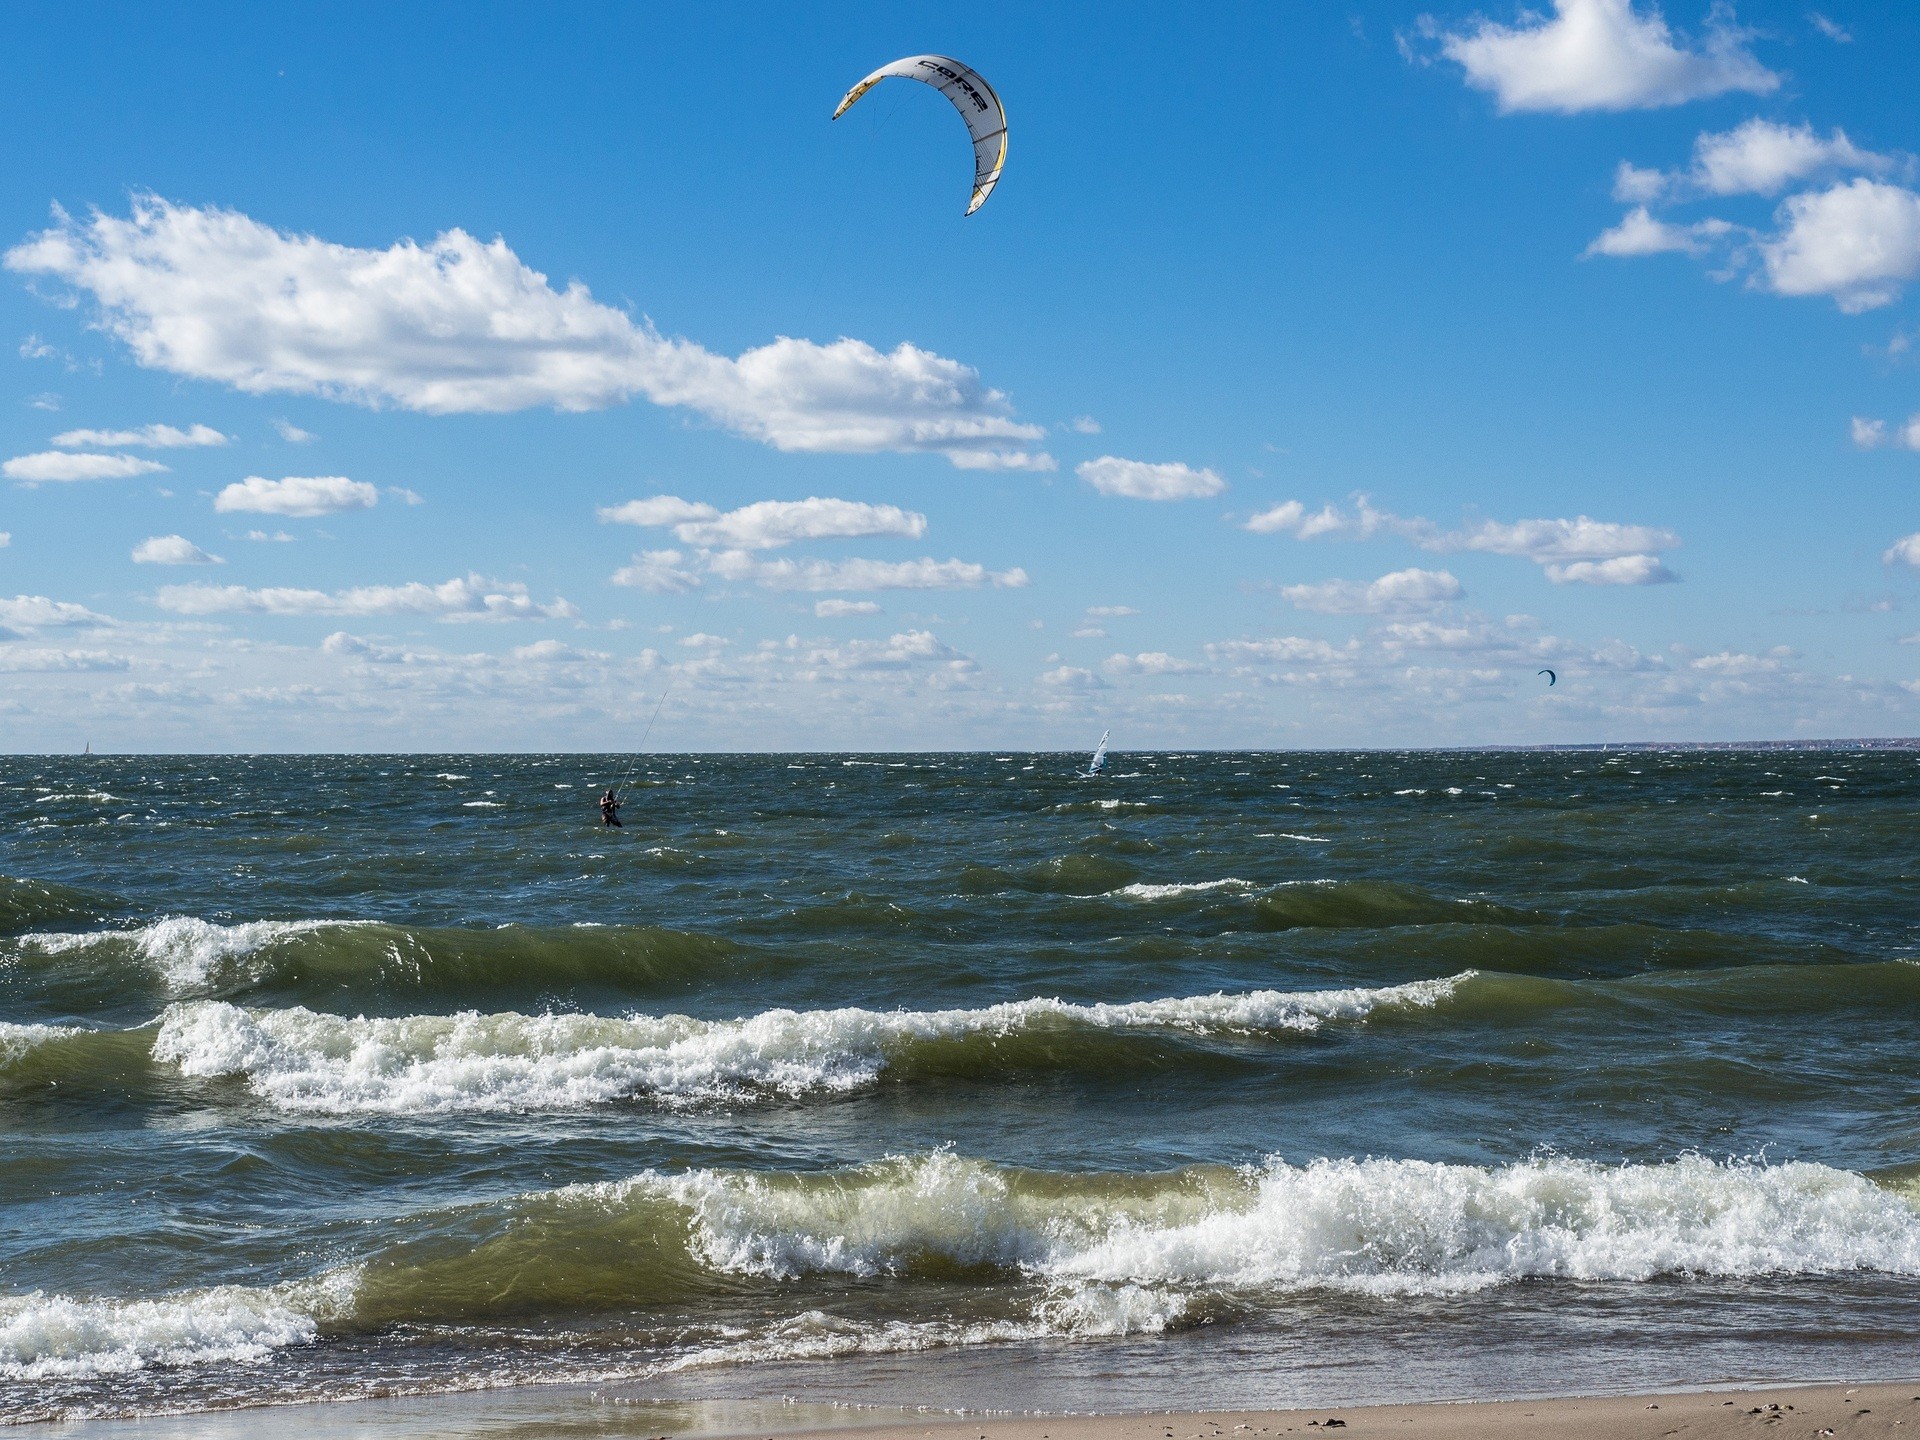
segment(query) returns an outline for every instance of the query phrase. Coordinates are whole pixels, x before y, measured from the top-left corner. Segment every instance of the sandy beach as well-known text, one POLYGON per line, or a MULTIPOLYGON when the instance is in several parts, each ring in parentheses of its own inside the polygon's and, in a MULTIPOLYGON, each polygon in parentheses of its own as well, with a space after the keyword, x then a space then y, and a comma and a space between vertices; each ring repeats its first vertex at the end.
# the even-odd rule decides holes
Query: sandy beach
POLYGON ((1808 1437, 1895 1436, 1920 1432, 1920 1381, 1900 1384, 1829 1385, 1774 1389, 1465 1403, 1436 1403, 1310 1410, 1203 1412, 968 1421, 847 1430, 865 1440, 1224 1440, 1336 1430, 1353 1437, 1397 1437, 1401 1440, 1487 1440, 1548 1435, 1576 1440, 1657 1440, 1674 1435, 1703 1440, 1740 1436, 1808 1437))
POLYGON ((773 1399, 675 1402, 622 1393, 622 1387, 543 1387, 286 1407, 251 1407, 184 1415, 33 1424, 5 1432, 23 1436, 58 1435, 64 1440, 245 1440, 284 1436, 310 1440, 783 1440, 1233 1440, 1266 1440, 1279 1436, 1393 1437, 1397 1440, 1500 1440, 1508 1437, 1566 1436, 1566 1440, 1721 1440, 1726 1437, 1802 1440, 1920 1435, 1920 1380, 1899 1382, 1715 1389, 1695 1392, 1262 1410, 1198 1410, 1096 1414, 909 1412, 890 1406, 868 1408, 773 1399))

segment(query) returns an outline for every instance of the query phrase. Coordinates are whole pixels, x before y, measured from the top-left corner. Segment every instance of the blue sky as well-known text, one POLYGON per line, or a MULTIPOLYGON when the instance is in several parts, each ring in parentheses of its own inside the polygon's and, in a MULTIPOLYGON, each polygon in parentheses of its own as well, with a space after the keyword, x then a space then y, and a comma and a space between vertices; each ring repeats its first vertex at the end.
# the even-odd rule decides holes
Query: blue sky
POLYGON ((670 748, 1082 747, 1110 726, 1121 747, 1436 744, 1914 734, 1920 715, 1920 491, 1920 139, 1911 98, 1920 15, 1909 6, 1560 1, 1558 5, 1164 7, 367 7, 11 7, 0 62, 0 119, 14 136, 1 189, 0 743, 12 750, 622 748, 672 683, 655 743, 670 748), (893 79, 830 124, 845 88, 882 62, 923 50, 960 56, 996 84, 1011 121, 1005 178, 971 219, 965 131, 938 93, 893 79))

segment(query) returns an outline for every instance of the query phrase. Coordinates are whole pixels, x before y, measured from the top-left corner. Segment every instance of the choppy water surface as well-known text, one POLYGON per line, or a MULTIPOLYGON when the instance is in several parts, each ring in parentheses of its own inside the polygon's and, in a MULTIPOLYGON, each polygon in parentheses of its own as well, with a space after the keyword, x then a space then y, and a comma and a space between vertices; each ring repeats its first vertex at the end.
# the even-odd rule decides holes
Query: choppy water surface
POLYGON ((1820 752, 1118 756, 1108 778, 1076 779, 1065 756, 657 757, 642 765, 622 832, 599 829, 592 797, 627 761, 585 757, 2 760, 0 776, 0 1414, 14 1421, 574 1379, 665 1397, 782 1395, 1076 1407, 1530 1390, 1795 1375, 1907 1373, 1920 1274, 1920 755, 1820 752))

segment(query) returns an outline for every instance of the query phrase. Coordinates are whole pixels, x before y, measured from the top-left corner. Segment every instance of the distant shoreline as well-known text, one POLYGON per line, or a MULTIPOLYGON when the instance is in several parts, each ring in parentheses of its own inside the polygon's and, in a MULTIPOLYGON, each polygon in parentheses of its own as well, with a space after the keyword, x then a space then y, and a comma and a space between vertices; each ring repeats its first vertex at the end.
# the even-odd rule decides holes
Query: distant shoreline
MULTIPOLYGON (((1672 752, 1920 751, 1920 736, 1884 737, 1708 741, 1643 740, 1528 744, 1502 743, 1419 746, 1212 747, 1181 745, 1147 748, 1114 747, 1114 756, 1216 755, 1505 754, 1515 753, 1672 752)), ((240 759, 417 759, 454 756, 520 758, 573 756, 590 759, 638 754, 666 758, 697 757, 710 758, 977 755, 1015 754, 1027 756, 1084 755, 1081 749, 1023 749, 1017 745, 958 749, 837 749, 722 751, 653 749, 640 751, 612 748, 605 750, 483 750, 437 749, 413 751, 346 750, 332 751, 183 751, 3 752, 0 758, 16 760, 179 759, 235 758, 240 759)))

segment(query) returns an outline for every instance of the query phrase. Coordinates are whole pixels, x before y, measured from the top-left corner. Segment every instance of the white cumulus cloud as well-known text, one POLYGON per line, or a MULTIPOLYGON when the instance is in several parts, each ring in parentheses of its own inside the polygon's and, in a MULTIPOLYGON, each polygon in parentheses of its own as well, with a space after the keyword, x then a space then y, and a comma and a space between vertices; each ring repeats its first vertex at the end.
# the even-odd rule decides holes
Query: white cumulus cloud
POLYGON ((1859 149, 1838 127, 1823 139, 1809 124, 1789 126, 1754 117, 1728 132, 1702 133, 1695 141, 1693 166, 1688 178, 1699 191, 1720 196, 1747 194, 1773 196, 1792 183, 1826 170, 1855 170, 1879 173, 1893 169, 1896 162, 1890 157, 1859 149))
POLYGON ((800 501, 760 501, 724 513, 709 505, 686 501, 674 496, 656 496, 598 510, 602 522, 671 527, 682 544, 708 548, 757 549, 777 548, 798 541, 832 538, 920 538, 926 531, 926 516, 890 505, 877 505, 816 496, 800 501))
POLYGON ((1341 651, 1325 640, 1293 636, 1284 636, 1252 640, 1238 640, 1210 643, 1205 647, 1209 656, 1218 662, 1237 665, 1314 662, 1330 663, 1343 658, 1350 658, 1358 642, 1351 642, 1347 651, 1341 651))
POLYGON ((904 342, 888 352, 849 337, 825 345, 783 336, 732 359, 670 337, 599 301, 577 280, 558 290, 499 239, 486 243, 456 228, 423 245, 404 239, 384 249, 358 248, 280 231, 233 210, 177 205, 149 194, 135 198, 126 219, 96 212, 80 221, 56 209, 53 226, 6 252, 4 263, 17 273, 54 278, 92 296, 102 324, 143 366, 229 385, 250 394, 293 393, 436 413, 506 412, 543 406, 570 412, 603 408, 639 395, 659 405, 688 409, 738 434, 786 451, 853 453, 898 451, 942 454, 960 468, 1051 470, 1052 458, 1032 448, 1044 431, 1014 420, 1006 395, 985 385, 973 368, 904 342))
POLYGON ((337 476, 315 477, 287 477, 276 481, 255 475, 227 486, 215 497, 214 510, 223 513, 257 513, 299 518, 309 518, 375 507, 380 495, 373 485, 337 476))
MULTIPOLYGON (((1243 528, 1263 533, 1290 533, 1302 540, 1331 536, 1364 539, 1383 533, 1398 536, 1427 551, 1439 553, 1480 552, 1524 558, 1545 568, 1553 583, 1624 584, 1660 583, 1678 578, 1658 560, 1658 552, 1679 547, 1681 537, 1666 528, 1601 521, 1582 515, 1572 518, 1538 518, 1507 522, 1481 520, 1450 531, 1423 517, 1404 517, 1374 507, 1366 495, 1359 495, 1351 512, 1330 504, 1310 512, 1299 501, 1288 501, 1251 518, 1243 528)), ((1332 584, 1349 588, 1327 592, 1326 602, 1359 605, 1352 613, 1369 613, 1358 590, 1342 580, 1332 584)))
POLYGON ((879 603, 872 601, 852 601, 841 599, 824 599, 814 602, 813 613, 818 618, 848 618, 875 615, 882 613, 879 603))
POLYGON ((1549 580, 1556 584, 1620 585, 1645 585, 1676 582, 1678 578, 1657 556, 1649 554, 1627 554, 1601 560, 1583 560, 1545 564, 1544 569, 1549 580))
POLYGON ((1857 448, 1872 449, 1894 446, 1920 451, 1920 412, 1915 412, 1905 423, 1890 427, 1885 420, 1855 416, 1850 424, 1851 439, 1857 448))
POLYGON ((705 560, 710 573, 727 581, 750 582, 769 589, 788 591, 867 591, 897 589, 965 589, 989 585, 996 588, 1022 588, 1030 583, 1026 571, 1017 567, 997 573, 980 564, 952 559, 940 562, 930 557, 894 562, 860 558, 838 561, 781 559, 768 561, 745 551, 733 550, 711 555, 705 560))
POLYGON ((473 573, 435 586, 416 581, 398 585, 372 585, 331 592, 287 587, 254 588, 198 584, 163 587, 154 598, 162 610, 185 615, 244 613, 284 616, 354 616, 413 615, 450 621, 576 618, 577 609, 563 599, 540 605, 531 598, 524 583, 491 581, 473 573))
MULTIPOLYGON (((1883 555, 1883 561, 1888 564, 1901 563, 1920 568, 1920 531, 1904 537, 1894 543, 1883 555)), ((0 618, 4 618, 4 612, 0 609, 0 618)))
POLYGON ((1081 691, 1110 688, 1099 676, 1084 667, 1061 666, 1043 673, 1038 677, 1040 683, 1051 688, 1074 691, 1081 691))
POLYGON ((121 672, 131 668, 129 659, 100 651, 5 647, 0 649, 0 670, 13 673, 30 672, 121 672))
POLYGON ((221 446, 230 443, 230 437, 204 424, 195 424, 184 430, 166 424, 153 424, 142 427, 116 430, 76 429, 54 436, 52 444, 66 448, 112 448, 123 447, 178 448, 221 446))
POLYGON ((220 557, 210 554, 182 536, 173 534, 146 538, 134 547, 130 557, 135 563, 169 565, 224 564, 220 557))
POLYGON ((1405 534, 1412 538, 1432 530, 1431 522, 1420 520, 1406 521, 1373 506, 1367 496, 1359 495, 1352 513, 1331 504, 1323 505, 1318 511, 1309 511, 1299 500, 1287 500, 1253 516, 1241 527, 1249 532, 1262 534, 1289 533, 1301 540, 1335 537, 1366 539, 1382 531, 1405 534))
POLYGON ((1857 313, 1889 304, 1899 297, 1902 284, 1920 274, 1920 195, 1906 188, 1862 178, 1790 197, 1780 206, 1778 234, 1760 243, 1766 287, 1783 296, 1831 296, 1845 313, 1857 313))
POLYGON ((21 594, 10 599, 0 598, 0 626, 28 629, 86 626, 102 626, 112 623, 108 618, 91 611, 77 603, 57 601, 44 596, 32 596, 21 594))
POLYGON ((1298 609, 1327 614, 1381 614, 1430 609, 1462 598, 1466 590, 1450 572, 1410 568, 1388 574, 1366 584, 1344 580, 1288 586, 1281 591, 1284 598, 1298 609))
POLYGON ((689 565, 683 553, 673 548, 636 553, 631 563, 614 573, 611 583, 658 594, 683 594, 698 589, 703 583, 700 573, 689 565))
POLYGON ((1598 521, 1584 515, 1571 519, 1530 519, 1508 523, 1484 521, 1440 537, 1432 548, 1461 551, 1476 551, 1522 557, 1543 565, 1551 562, 1588 559, 1606 559, 1675 548, 1681 543, 1678 534, 1663 528, 1598 521))
POLYGON ((1712 243, 1730 233, 1733 228, 1728 222, 1711 218, 1689 224, 1675 224, 1656 218, 1644 204, 1628 212, 1619 223, 1594 239, 1583 253, 1584 259, 1599 255, 1617 258, 1629 258, 1665 253, 1678 253, 1696 256, 1705 253, 1712 243))
POLYGON ((1180 659, 1166 652, 1142 652, 1134 655, 1115 653, 1102 666, 1109 674, 1153 676, 1180 675, 1204 673, 1207 667, 1198 663, 1180 659))
POLYGON ((56 483, 116 479, 167 471, 168 466, 134 456, 50 451, 11 458, 0 465, 0 474, 28 486, 51 482, 56 483))
POLYGON ((1210 469, 1195 469, 1183 463, 1152 463, 1105 456, 1077 465, 1076 473, 1104 495, 1155 501, 1173 501, 1214 496, 1227 489, 1226 482, 1210 469))
POLYGON ((1463 67, 1469 84, 1494 94, 1501 112, 1540 111, 1568 114, 1594 110, 1617 111, 1673 105, 1734 91, 1767 94, 1777 89, 1781 78, 1761 64, 1747 48, 1748 36, 1717 9, 1709 15, 1705 33, 1697 47, 1676 36, 1657 9, 1637 10, 1631 0, 1555 0, 1553 16, 1524 12, 1512 26, 1482 17, 1470 30, 1441 34, 1441 53, 1463 67))
POLYGON ((1624 160, 1617 167, 1612 193, 1615 199, 1628 203, 1643 203, 1659 198, 1669 185, 1670 177, 1660 170, 1637 167, 1624 160))

